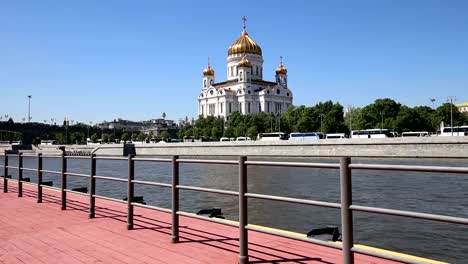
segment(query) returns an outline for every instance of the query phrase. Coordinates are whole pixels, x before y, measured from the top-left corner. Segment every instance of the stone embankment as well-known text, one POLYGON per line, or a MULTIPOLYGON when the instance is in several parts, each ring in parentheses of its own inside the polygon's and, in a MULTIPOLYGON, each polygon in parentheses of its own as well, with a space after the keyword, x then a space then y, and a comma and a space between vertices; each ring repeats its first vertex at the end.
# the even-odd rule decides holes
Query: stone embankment
MULTIPOLYGON (((419 157, 430 158, 468 158, 468 137, 429 137, 425 138, 395 138, 373 139, 337 139, 302 141, 258 141, 236 142, 211 142, 177 143, 139 144, 135 144, 136 155, 196 155, 229 156, 243 155, 252 156, 273 156, 286 157, 305 156, 336 157, 344 156, 355 157, 408 157, 415 158, 419 157)), ((89 155, 93 153, 100 156, 123 156, 123 144, 109 144, 107 145, 65 145, 68 154, 77 155, 89 155)), ((59 155, 62 151, 56 146, 41 146, 33 148, 33 152, 53 155, 59 155)), ((7 148, 10 146, 0 146, 0 150, 7 148)))

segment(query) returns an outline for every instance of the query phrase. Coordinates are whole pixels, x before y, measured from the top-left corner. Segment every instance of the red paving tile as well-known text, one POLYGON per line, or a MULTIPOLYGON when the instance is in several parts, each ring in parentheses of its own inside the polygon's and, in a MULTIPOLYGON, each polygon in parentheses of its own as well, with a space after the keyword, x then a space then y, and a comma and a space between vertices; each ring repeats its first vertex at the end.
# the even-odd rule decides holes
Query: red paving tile
MULTIPOLYGON (((183 263, 187 264, 206 263, 238 263, 238 232, 237 228, 185 217, 180 217, 180 244, 171 244, 171 218, 169 214, 142 208, 135 208, 135 229, 131 231, 126 230, 126 205, 101 199, 96 199, 96 219, 88 219, 88 197, 68 193, 67 210, 61 211, 59 192, 44 188, 44 202, 40 204, 36 203, 36 189, 32 186, 24 184, 24 198, 17 198, 16 182, 10 182, 10 193, 0 193, 0 238, 0 263, 120 263, 124 264, 143 263, 183 263)), ((319 263, 324 264, 341 263, 341 252, 335 249, 261 233, 249 231, 249 258, 252 263, 319 263)), ((356 254, 355 263, 397 263, 364 255, 356 254)))

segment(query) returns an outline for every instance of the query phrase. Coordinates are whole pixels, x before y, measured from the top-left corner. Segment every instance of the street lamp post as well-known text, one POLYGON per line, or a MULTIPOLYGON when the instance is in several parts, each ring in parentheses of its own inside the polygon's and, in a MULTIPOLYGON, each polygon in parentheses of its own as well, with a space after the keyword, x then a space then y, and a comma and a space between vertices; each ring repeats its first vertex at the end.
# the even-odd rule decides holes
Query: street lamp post
POLYGON ((31 122, 30 109, 30 104, 32 96, 30 95, 28 95, 28 122, 31 122))
POLYGON ((320 114, 321 122, 321 132, 323 135, 323 120, 324 114, 322 113, 320 114))
POLYGON ((278 115, 279 127, 278 132, 281 132, 281 113, 278 113, 278 115))
POLYGON ((384 120, 383 122, 384 118, 383 120, 384 115, 384 111, 380 111, 381 119, 381 129, 383 129, 383 124, 384 120))
POLYGON ((450 110, 451 126, 451 136, 453 136, 453 101, 456 101, 456 97, 454 96, 448 96, 447 100, 450 102, 450 110))
POLYGON ((353 106, 351 103, 349 106, 348 104, 348 108, 349 122, 349 127, 350 135, 351 137, 352 125, 352 110, 353 106))

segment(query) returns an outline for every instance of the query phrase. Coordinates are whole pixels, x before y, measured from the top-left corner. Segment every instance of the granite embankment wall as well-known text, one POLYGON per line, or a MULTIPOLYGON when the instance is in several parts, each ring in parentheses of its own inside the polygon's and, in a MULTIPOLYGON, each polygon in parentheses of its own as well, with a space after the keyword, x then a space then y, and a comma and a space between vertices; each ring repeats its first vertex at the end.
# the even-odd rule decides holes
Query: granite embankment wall
MULTIPOLYGON (((468 137, 429 137, 425 138, 395 138, 373 139, 336 139, 308 141, 274 141, 266 142, 262 141, 234 142, 206 142, 182 143, 136 144, 136 155, 196 155, 229 156, 245 155, 250 156, 310 156, 333 157, 347 156, 352 157, 411 157, 440 158, 468 158, 468 137)), ((123 145, 117 144, 110 145, 66 145, 66 151, 83 151, 92 152, 100 156, 123 156, 123 145)), ((56 146, 41 146, 36 152, 61 154, 56 146)))
POLYGON ((338 157, 344 156, 355 157, 423 157, 440 158, 438 157, 468 158, 468 137, 429 137, 425 138, 395 138, 373 139, 337 139, 306 141, 294 141, 224 142, 182 143, 170 144, 136 145, 136 155, 202 155, 227 156, 237 155, 258 156, 305 156, 338 157))

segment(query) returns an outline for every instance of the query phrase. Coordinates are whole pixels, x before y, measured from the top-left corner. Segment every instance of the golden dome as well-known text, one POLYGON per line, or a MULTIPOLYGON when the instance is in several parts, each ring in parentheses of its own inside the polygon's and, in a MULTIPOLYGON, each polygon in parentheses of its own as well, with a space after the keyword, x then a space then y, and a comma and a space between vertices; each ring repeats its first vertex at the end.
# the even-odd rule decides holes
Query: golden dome
POLYGON ((244 30, 239 38, 229 47, 228 51, 228 55, 239 54, 243 54, 248 53, 253 54, 262 55, 262 51, 259 45, 251 38, 250 37, 246 31, 244 30))
POLYGON ((206 67, 203 71, 203 75, 206 76, 214 76, 215 74, 214 70, 213 70, 209 64, 208 63, 207 69, 206 67))
POLYGON ((252 65, 248 59, 244 56, 238 64, 238 67, 252 67, 252 65))
POLYGON ((280 64, 277 68, 276 70, 276 74, 282 74, 286 75, 287 74, 287 70, 285 66, 284 68, 283 62, 283 58, 284 57, 280 56, 280 64))
POLYGON ((287 74, 287 69, 283 66, 285 65, 281 64, 277 67, 276 72, 276 74, 287 74))

